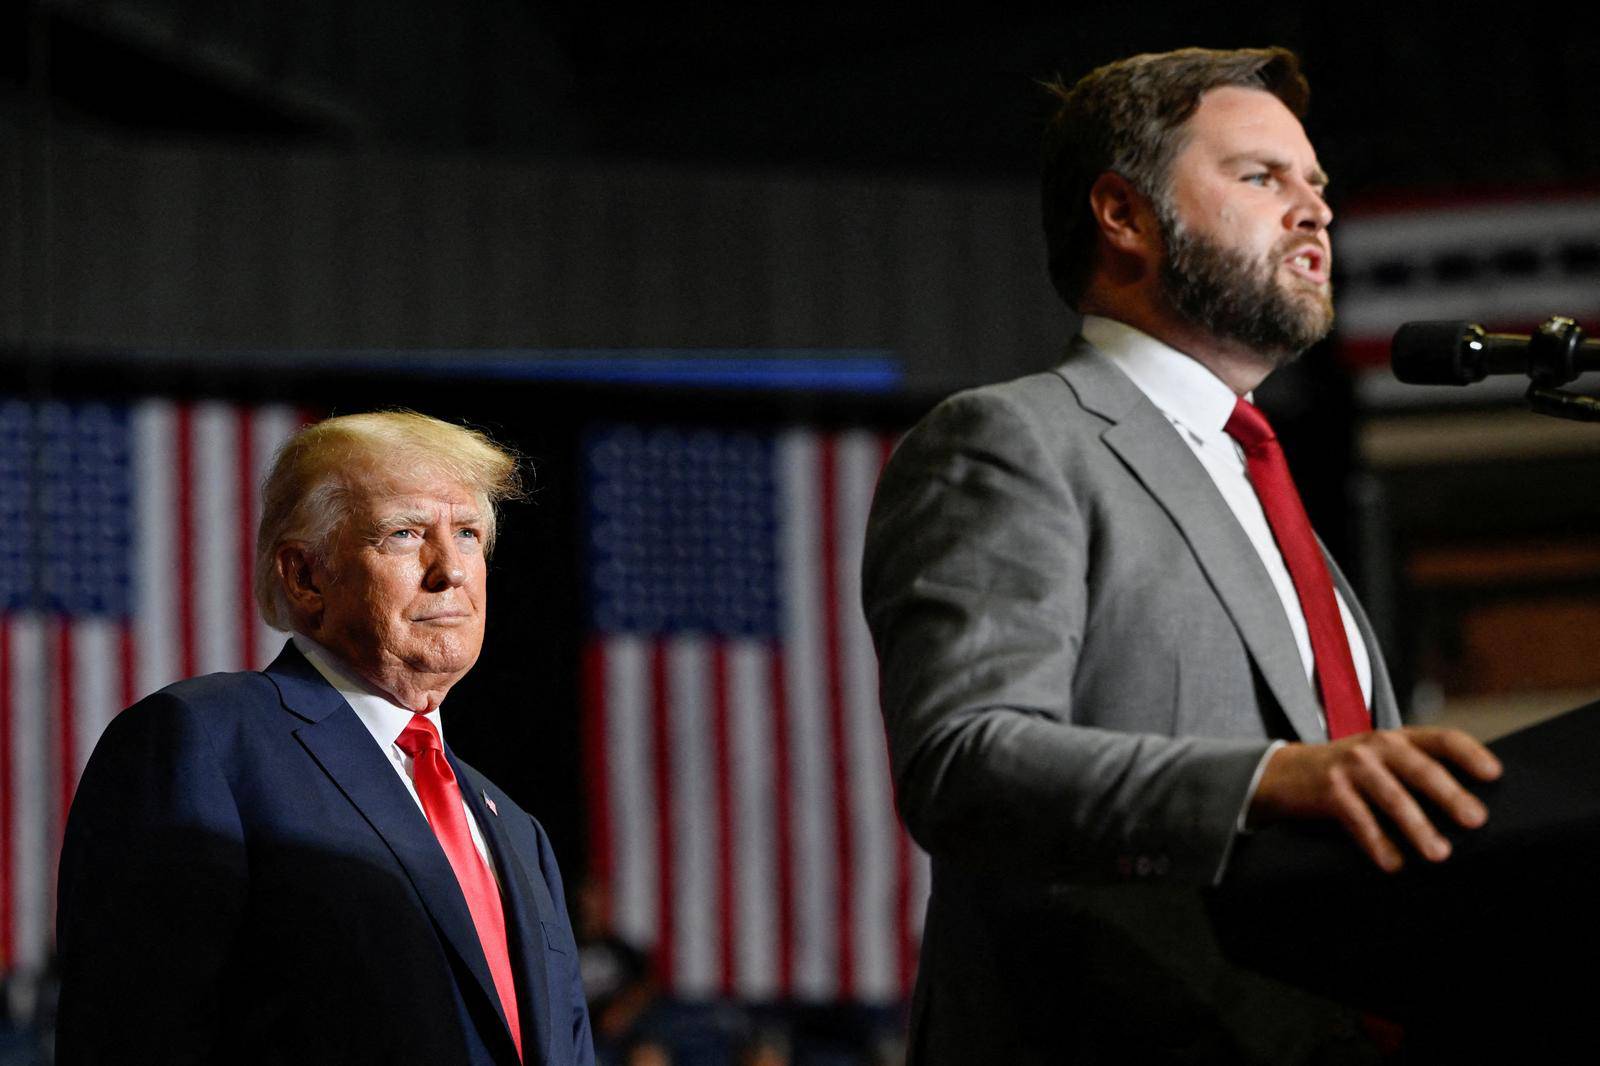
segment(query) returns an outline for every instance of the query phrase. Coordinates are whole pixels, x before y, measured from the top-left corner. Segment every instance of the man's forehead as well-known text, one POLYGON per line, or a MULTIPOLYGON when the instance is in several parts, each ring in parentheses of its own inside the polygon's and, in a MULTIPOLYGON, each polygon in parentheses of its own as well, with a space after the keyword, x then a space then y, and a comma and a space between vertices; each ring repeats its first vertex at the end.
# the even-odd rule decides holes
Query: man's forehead
POLYGON ((433 512, 443 505, 449 506, 458 520, 465 512, 475 516, 484 504, 481 497, 469 486, 443 478, 415 478, 405 477, 366 483, 358 487, 356 494, 357 509, 376 515, 421 511, 433 512))

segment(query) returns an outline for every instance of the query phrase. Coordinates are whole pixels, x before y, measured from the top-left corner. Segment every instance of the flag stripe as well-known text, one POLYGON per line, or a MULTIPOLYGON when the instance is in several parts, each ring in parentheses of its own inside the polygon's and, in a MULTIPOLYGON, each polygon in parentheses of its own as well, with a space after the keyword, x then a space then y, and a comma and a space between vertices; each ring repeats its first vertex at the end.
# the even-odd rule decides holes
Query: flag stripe
POLYGON ((775 788, 777 881, 778 933, 778 992, 784 997, 792 996, 795 990, 796 886, 793 831, 796 800, 789 758, 790 738, 787 669, 782 646, 774 640, 770 651, 773 730, 772 735, 772 759, 775 788))
POLYGON ((253 605, 254 558, 253 531, 259 527, 262 505, 260 490, 282 444, 297 430, 314 419, 306 412, 298 412, 286 406, 273 406, 255 409, 251 423, 250 448, 253 467, 250 477, 251 490, 248 496, 249 521, 242 556, 245 561, 245 613, 250 617, 256 646, 250 658, 250 667, 260 669, 269 664, 283 646, 287 635, 266 625, 253 605))
POLYGON ((714 852, 717 875, 716 886, 719 946, 717 991, 724 996, 735 995, 736 917, 736 902, 733 873, 734 861, 734 835, 733 831, 728 649, 719 642, 711 647, 712 711, 712 735, 714 747, 714 799, 716 814, 714 852))
POLYGON ((880 450, 874 435, 859 431, 841 434, 838 440, 837 542, 834 556, 838 576, 834 612, 839 638, 844 734, 854 827, 851 865, 856 912, 852 926, 855 991, 863 1000, 886 1001, 898 996, 892 879, 897 842, 890 798, 884 733, 878 708, 876 663, 861 607, 860 566, 867 516, 878 472, 880 450))
POLYGON ((121 709, 131 706, 138 697, 137 685, 138 681, 137 654, 133 622, 124 619, 117 627, 120 690, 118 699, 111 704, 107 716, 107 720, 121 709))
POLYGON ((195 481, 188 488, 194 522, 188 527, 193 543, 196 667, 198 673, 239 670, 247 667, 248 659, 240 654, 238 623, 242 611, 238 595, 241 562, 238 538, 234 535, 240 510, 237 452, 241 444, 233 411, 224 404, 208 401, 195 406, 191 418, 192 451, 191 474, 195 481))
POLYGON ((662 809, 655 784, 654 737, 648 684, 651 670, 651 650, 645 641, 621 635, 607 642, 606 690, 610 697, 606 725, 613 772, 609 792, 615 809, 613 863, 616 872, 612 895, 618 934, 638 945, 657 943, 658 884, 665 859, 659 852, 656 822, 662 809))
POLYGON ((136 408, 132 418, 132 481, 135 487, 134 641, 138 664, 136 699, 182 677, 182 561, 178 554, 187 526, 183 523, 174 473, 180 422, 175 406, 165 401, 151 401, 136 408))
POLYGON ((48 668, 49 648, 44 624, 38 617, 19 617, 12 620, 10 647, 12 717, 10 737, 13 757, 13 787, 10 797, 14 812, 11 861, 13 906, 12 949, 7 955, 11 967, 36 973, 48 956, 49 875, 55 850, 50 844, 52 793, 49 784, 48 698, 55 687, 48 668))
POLYGON ((775 997, 780 986, 778 951, 779 927, 777 852, 779 790, 775 784, 773 750, 767 740, 774 727, 776 709, 772 701, 770 650, 766 645, 748 640, 733 641, 728 653, 732 762, 729 804, 735 832, 729 849, 737 854, 737 862, 730 862, 736 891, 735 931, 737 942, 734 994, 763 999, 775 997))
POLYGON ((54 717, 57 724, 56 777, 59 790, 51 841, 57 848, 64 830, 66 814, 70 806, 77 773, 73 631, 71 622, 64 616, 54 619, 54 662, 55 668, 54 717))
POLYGON ((177 535, 175 545, 178 555, 177 573, 179 592, 178 607, 181 677, 191 677, 199 674, 198 661, 196 586, 197 577, 194 553, 202 531, 197 529, 193 493, 194 466, 193 459, 194 444, 192 411, 188 403, 176 406, 176 459, 177 535))
POLYGON ((832 795, 837 882, 836 895, 837 917, 834 929, 837 957, 838 994, 843 998, 853 997, 855 970, 854 934, 855 900, 853 877, 853 820, 854 804, 852 800, 840 627, 838 622, 840 574, 838 484, 839 479, 837 444, 832 436, 820 440, 818 469, 821 492, 818 524, 821 535, 819 576, 821 580, 820 614, 824 643, 831 769, 833 773, 832 795))
POLYGON ((795 949, 795 994, 812 999, 831 999, 837 987, 835 928, 838 868, 831 800, 834 786, 828 754, 827 680, 819 581, 823 565, 815 516, 821 512, 816 439, 810 434, 790 430, 780 437, 778 478, 785 510, 781 520, 787 647, 790 741, 788 753, 793 769, 797 930, 795 949))
POLYGON ((234 516, 236 535, 237 570, 234 580, 237 596, 239 646, 237 656, 241 669, 254 669, 266 664, 257 661, 258 633, 258 618, 254 603, 251 561, 254 553, 254 536, 259 510, 256 499, 256 436, 254 422, 248 410, 240 409, 234 412, 234 436, 237 442, 235 458, 236 482, 236 505, 234 516))
POLYGON ((671 710, 666 645, 657 642, 650 647, 650 680, 651 716, 656 794, 655 798, 657 845, 656 853, 661 874, 658 878, 656 916, 656 950, 661 969, 660 984, 669 994, 675 990, 676 924, 673 895, 676 860, 673 833, 671 782, 671 710))
POLYGON ((670 717, 673 813, 673 902, 676 910, 674 933, 676 989, 688 998, 706 998, 716 993, 716 910, 714 850, 717 831, 713 794, 713 755, 710 730, 711 700, 709 641, 697 634, 679 634, 667 644, 670 717))
POLYGON ((14 692, 17 681, 13 645, 13 621, 10 615, 0 615, 0 801, 0 869, 0 960, 9 968, 16 959, 16 919, 15 910, 16 888, 15 851, 16 829, 16 782, 13 738, 16 720, 14 692))

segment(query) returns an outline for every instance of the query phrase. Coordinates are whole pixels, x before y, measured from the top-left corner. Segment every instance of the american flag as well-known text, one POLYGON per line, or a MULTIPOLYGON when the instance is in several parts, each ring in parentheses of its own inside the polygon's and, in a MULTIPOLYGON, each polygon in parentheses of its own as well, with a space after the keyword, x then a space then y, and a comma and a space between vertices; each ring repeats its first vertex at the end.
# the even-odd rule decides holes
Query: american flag
POLYGON ((0 892, 0 966, 13 973, 37 973, 51 953, 56 860, 66 815, 78 776, 104 726, 118 710, 170 682, 196 674, 261 667, 279 650, 285 635, 268 629, 256 613, 249 585, 260 481, 279 443, 307 419, 289 406, 242 407, 219 402, 69 403, 0 398, 0 892))
POLYGON ((613 925, 621 937, 654 952, 660 982, 676 996, 892 1003, 909 995, 928 884, 927 863, 896 820, 877 693, 876 662, 859 604, 859 568, 867 507, 893 439, 873 431, 818 432, 799 428, 774 433, 620 425, 592 430, 584 444, 592 638, 587 649, 585 711, 592 868, 609 885, 613 925))

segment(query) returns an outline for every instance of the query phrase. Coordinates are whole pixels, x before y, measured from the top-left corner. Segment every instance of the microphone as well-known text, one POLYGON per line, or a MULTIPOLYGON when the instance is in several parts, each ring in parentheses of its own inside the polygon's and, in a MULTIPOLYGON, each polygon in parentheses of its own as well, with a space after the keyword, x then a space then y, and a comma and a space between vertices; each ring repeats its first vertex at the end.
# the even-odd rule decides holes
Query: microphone
POLYGON ((1600 341, 1586 339, 1573 319, 1555 315, 1531 335, 1488 333, 1478 324, 1456 321, 1430 321, 1405 323, 1393 336, 1391 363, 1396 377, 1404 383, 1430 385, 1469 385, 1491 374, 1527 374, 1535 384, 1549 389, 1569 382, 1585 371, 1600 370, 1600 341))

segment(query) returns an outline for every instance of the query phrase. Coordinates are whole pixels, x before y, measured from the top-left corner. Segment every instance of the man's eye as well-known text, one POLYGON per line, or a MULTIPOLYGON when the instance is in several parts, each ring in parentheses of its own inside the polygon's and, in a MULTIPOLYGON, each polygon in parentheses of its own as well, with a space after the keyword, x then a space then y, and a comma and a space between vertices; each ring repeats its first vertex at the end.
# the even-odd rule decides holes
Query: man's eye
POLYGON ((1248 183, 1263 187, 1268 186, 1272 180, 1272 175, 1267 172, 1259 172, 1246 175, 1243 180, 1248 183))
POLYGON ((478 530, 470 528, 458 529, 458 536, 476 540, 481 539, 481 534, 478 530))
POLYGON ((397 539, 410 539, 414 536, 414 532, 409 529, 399 529, 390 532, 389 537, 397 539))

